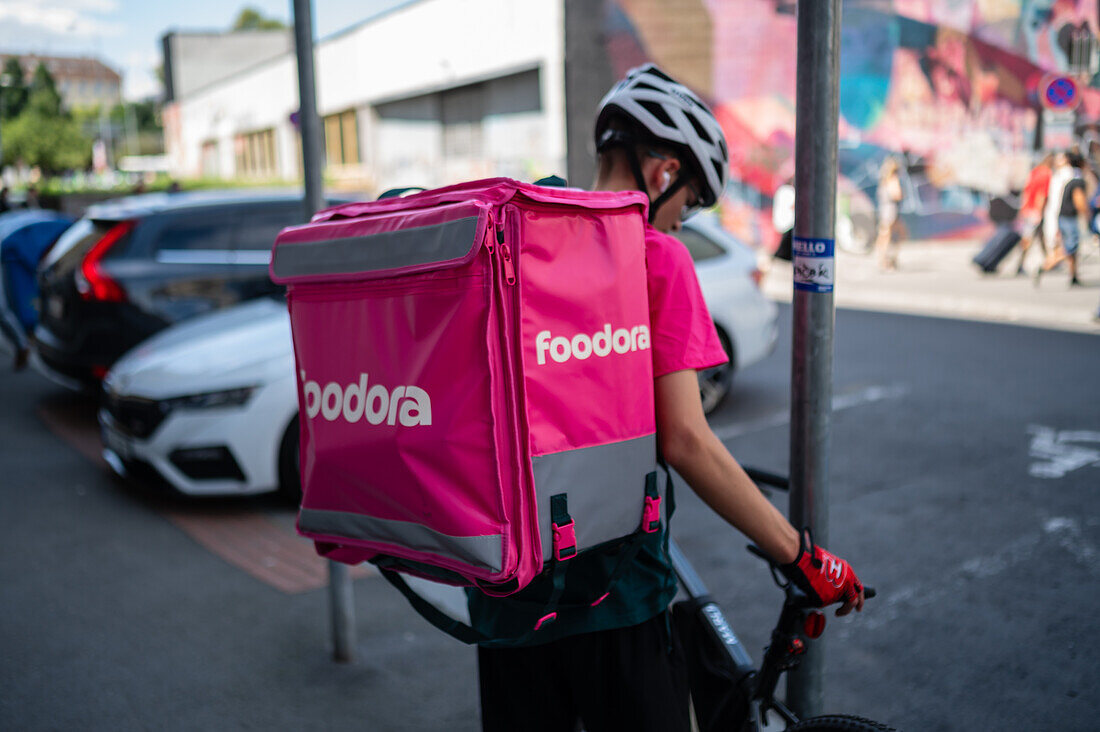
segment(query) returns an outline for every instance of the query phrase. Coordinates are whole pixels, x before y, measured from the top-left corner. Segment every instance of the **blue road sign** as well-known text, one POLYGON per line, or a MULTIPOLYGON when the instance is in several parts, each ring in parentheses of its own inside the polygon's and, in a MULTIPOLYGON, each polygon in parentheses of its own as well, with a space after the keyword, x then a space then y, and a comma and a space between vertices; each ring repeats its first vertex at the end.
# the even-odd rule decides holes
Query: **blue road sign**
POLYGON ((1080 101, 1079 89, 1076 81, 1070 77, 1064 76, 1056 76, 1048 79, 1043 85, 1040 96, 1043 105, 1048 109, 1062 111, 1067 111, 1076 108, 1080 101))

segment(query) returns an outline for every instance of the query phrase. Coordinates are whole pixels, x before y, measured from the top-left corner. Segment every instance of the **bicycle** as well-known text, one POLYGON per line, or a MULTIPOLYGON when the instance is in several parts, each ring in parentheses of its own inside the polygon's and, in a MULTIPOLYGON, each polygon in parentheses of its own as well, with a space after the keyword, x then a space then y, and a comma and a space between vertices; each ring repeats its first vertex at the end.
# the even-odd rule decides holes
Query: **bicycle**
MULTIPOLYGON (((794 584, 781 580, 774 562, 755 546, 748 549, 768 563, 775 581, 784 590, 785 600, 762 662, 758 669, 704 584, 675 542, 670 539, 669 548, 673 567, 688 598, 674 605, 673 614, 683 636, 685 647, 691 647, 698 655, 689 654, 689 672, 696 715, 700 729, 706 732, 719 729, 742 732, 764 732, 778 728, 768 725, 768 715, 774 711, 789 732, 886 732, 895 728, 865 718, 849 715, 827 715, 802 720, 774 695, 781 675, 798 665, 806 648, 806 641, 821 636, 825 626, 825 617, 794 584)), ((788 486, 785 478, 753 469, 745 469, 755 481, 783 489, 788 486)), ((865 586, 865 599, 871 599, 876 594, 873 588, 865 586)))

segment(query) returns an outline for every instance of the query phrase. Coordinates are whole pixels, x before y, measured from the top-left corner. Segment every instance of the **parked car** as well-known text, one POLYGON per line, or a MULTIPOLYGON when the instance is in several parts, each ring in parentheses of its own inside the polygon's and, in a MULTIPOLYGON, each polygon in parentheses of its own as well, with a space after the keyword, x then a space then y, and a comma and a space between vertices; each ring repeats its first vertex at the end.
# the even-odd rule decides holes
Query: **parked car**
POLYGON ((730 361, 721 366, 701 371, 699 375, 700 388, 704 411, 709 414, 719 406, 729 392, 735 372, 763 359, 774 350, 778 336, 777 307, 760 292, 759 285, 762 275, 754 252, 722 227, 714 216, 701 214, 691 219, 677 235, 691 253, 705 301, 730 361))
MULTIPOLYGON (((103 380, 104 400, 99 416, 106 460, 118 474, 164 482, 180 492, 196 495, 257 493, 278 490, 292 498, 299 496, 297 393, 289 318, 282 298, 262 298, 226 310, 190 320, 157 334, 120 359, 103 380)), ((693 221, 679 234, 693 255, 704 294, 732 363, 700 374, 701 394, 708 409, 713 409, 729 389, 733 372, 765 357, 776 342, 776 307, 759 292, 753 279, 758 279, 754 253, 709 220, 693 221)))
POLYGON ((118 361, 103 380, 103 400, 99 415, 106 460, 117 473, 144 480, 163 481, 182 493, 195 495, 260 493, 281 487, 292 495, 297 494, 297 396, 289 318, 283 297, 262 297, 228 309, 191 319, 156 334, 118 361))
POLYGON ((147 194, 114 200, 88 208, 87 214, 64 233, 40 265, 38 275, 42 306, 35 336, 38 354, 48 373, 68 383, 95 387, 122 353, 173 323, 276 291, 266 272, 271 248, 278 230, 306 219, 300 191, 209 191, 205 192, 147 194))

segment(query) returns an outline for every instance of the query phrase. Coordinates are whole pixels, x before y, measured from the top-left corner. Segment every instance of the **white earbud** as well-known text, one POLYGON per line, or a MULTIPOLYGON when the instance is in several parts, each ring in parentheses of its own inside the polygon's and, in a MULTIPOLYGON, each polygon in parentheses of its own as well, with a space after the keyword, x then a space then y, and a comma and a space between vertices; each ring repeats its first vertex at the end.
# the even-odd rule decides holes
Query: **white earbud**
POLYGON ((661 194, 666 191, 670 185, 671 181, 671 175, 669 171, 664 171, 663 176, 663 181, 660 190, 661 194))

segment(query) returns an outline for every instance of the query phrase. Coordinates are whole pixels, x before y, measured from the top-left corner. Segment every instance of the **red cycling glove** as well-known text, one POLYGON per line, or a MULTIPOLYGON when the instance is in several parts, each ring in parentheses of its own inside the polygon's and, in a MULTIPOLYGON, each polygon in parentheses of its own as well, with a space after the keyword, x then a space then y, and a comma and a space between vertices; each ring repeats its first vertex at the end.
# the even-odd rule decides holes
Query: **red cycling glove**
POLYGON ((794 562, 778 567, 784 575, 809 597, 812 602, 820 608, 841 601, 855 601, 864 588, 849 563, 813 543, 808 531, 804 531, 800 537, 800 551, 794 562), (809 550, 805 547, 809 539, 809 550))

